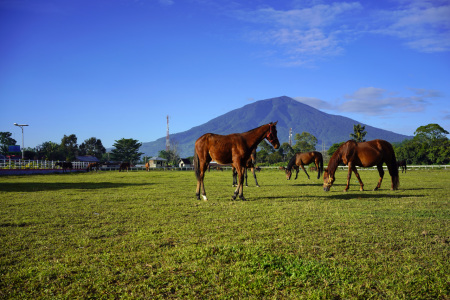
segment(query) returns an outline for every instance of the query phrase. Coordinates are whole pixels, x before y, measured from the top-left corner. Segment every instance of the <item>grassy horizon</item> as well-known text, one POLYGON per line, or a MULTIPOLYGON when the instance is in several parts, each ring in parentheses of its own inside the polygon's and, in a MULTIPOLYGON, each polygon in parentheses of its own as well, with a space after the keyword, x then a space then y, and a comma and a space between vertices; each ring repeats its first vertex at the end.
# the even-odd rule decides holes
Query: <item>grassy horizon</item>
MULTIPOLYGON (((0 298, 9 299, 49 298, 56 299, 88 298, 109 299, 123 298, 258 299, 449 299, 450 237, 449 172, 444 170, 421 170, 400 174, 400 191, 390 191, 390 178, 387 173, 379 191, 361 191, 354 175, 348 193, 343 192, 347 171, 338 171, 331 191, 327 193, 322 190, 322 181, 314 178, 318 173, 310 172, 311 181, 301 172, 297 180, 286 181, 283 171, 264 170, 257 174, 261 187, 257 189, 250 175, 244 193, 248 201, 230 201, 233 193, 231 171, 212 171, 206 174, 205 185, 209 201, 195 200, 196 178, 191 171, 117 172, 15 176, 0 176, 0 298)), ((366 189, 372 189, 377 183, 378 173, 374 171, 359 171, 366 189)))

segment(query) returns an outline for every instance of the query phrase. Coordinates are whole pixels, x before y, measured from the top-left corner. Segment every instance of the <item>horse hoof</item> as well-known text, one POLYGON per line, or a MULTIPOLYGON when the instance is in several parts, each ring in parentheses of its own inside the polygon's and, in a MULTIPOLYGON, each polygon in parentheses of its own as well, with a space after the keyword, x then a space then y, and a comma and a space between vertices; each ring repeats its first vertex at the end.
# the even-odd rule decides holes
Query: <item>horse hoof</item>
POLYGON ((256 187, 261 187, 258 185, 256 185, 256 187))
POLYGON ((242 195, 243 196, 239 196, 239 197, 242 201, 246 201, 246 198, 242 195))

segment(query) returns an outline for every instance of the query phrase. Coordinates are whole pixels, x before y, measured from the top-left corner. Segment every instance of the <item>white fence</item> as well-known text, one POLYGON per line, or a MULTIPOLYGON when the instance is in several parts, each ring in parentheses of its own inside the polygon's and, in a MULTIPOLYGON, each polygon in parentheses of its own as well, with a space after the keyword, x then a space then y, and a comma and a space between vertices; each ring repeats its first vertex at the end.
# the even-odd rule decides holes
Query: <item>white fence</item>
MULTIPOLYGON (((0 169, 39 169, 43 170, 48 169, 62 169, 55 164, 61 161, 33 160, 18 160, 0 159, 0 169)), ((450 169, 450 165, 408 165, 406 170, 442 169, 450 169)), ((90 162, 72 162, 73 169, 78 170, 85 170, 90 162)), ((162 170, 166 171, 171 170, 193 170, 192 167, 185 168, 173 167, 161 167, 157 168, 150 168, 150 170, 162 170)), ((106 166, 104 165, 99 169, 107 171, 118 170, 119 165, 106 166)), ((146 170, 144 166, 136 166, 129 169, 133 171, 137 171, 146 170)), ((377 170, 377 167, 363 168, 359 168, 358 166, 358 170, 377 170)), ((262 169, 279 169, 279 167, 269 167, 261 166, 262 169)), ((346 170, 349 168, 346 166, 339 166, 339 170, 346 170)), ((230 169, 231 171, 231 167, 227 166, 220 166, 224 170, 230 169)), ((387 168, 384 164, 383 168, 386 170, 387 168)), ((211 167, 211 171, 215 170, 211 167)))

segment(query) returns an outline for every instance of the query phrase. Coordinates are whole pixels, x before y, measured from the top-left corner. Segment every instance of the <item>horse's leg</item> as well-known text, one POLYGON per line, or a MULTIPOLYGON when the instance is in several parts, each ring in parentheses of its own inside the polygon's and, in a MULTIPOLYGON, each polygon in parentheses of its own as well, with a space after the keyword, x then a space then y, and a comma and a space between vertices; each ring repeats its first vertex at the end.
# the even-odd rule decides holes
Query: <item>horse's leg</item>
POLYGON ((349 164, 348 167, 347 183, 347 184, 344 190, 344 192, 347 192, 349 188, 351 176, 353 167, 352 168, 351 164, 349 164))
POLYGON ((295 168, 296 172, 296 177, 294 179, 295 181, 298 177, 299 169, 298 165, 296 169, 295 168))
POLYGON ((306 175, 307 175, 308 179, 310 179, 310 177, 306 170, 307 169, 305 169, 303 164, 301 164, 300 167, 302 168, 306 175))
POLYGON ((257 181, 256 173, 255 168, 252 168, 251 170, 253 174, 255 181, 257 187, 260 187, 257 181))
POLYGON ((235 168, 232 168, 233 182, 232 186, 235 187, 237 186, 237 172, 235 168))
POLYGON ((239 178, 238 183, 238 185, 235 191, 233 197, 232 195, 232 200, 235 200, 238 195, 239 195, 240 199, 245 201, 246 200, 243 195, 243 191, 244 175, 244 170, 246 169, 239 166, 236 170, 239 178))
POLYGON ((355 175, 357 178, 360 184, 360 191, 364 191, 364 185, 357 170, 355 166, 353 166, 353 169, 352 167, 354 174, 355 172, 355 175))
POLYGON ((378 165, 377 164, 377 168, 380 176, 377 186, 374 189, 374 191, 378 190, 380 188, 384 175, 385 172, 384 172, 382 164, 378 165))
POLYGON ((248 187, 248 183, 247 178, 248 180, 247 172, 248 168, 245 168, 244 174, 245 178, 245 186, 248 187))

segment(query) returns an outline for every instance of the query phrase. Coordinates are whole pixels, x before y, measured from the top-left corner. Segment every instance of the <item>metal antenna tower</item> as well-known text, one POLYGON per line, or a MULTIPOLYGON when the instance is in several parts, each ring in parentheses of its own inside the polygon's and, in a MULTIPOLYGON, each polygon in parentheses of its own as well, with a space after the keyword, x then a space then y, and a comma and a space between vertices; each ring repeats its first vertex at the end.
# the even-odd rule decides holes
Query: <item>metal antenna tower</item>
POLYGON ((167 115, 167 126, 166 141, 166 151, 169 151, 170 149, 169 133, 169 115, 167 115))
POLYGON ((289 135, 289 144, 292 148, 292 128, 290 128, 289 135))

